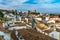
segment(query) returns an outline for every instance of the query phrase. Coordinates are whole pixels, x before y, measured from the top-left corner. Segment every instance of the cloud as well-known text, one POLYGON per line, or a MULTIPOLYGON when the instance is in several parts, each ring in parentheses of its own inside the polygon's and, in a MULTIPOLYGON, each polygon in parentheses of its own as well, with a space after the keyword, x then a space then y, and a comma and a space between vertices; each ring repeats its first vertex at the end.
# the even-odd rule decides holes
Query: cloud
POLYGON ((50 3, 54 2, 54 0, 39 0, 39 3, 50 3))
POLYGON ((57 10, 58 12, 60 9, 60 0, 0 0, 0 8, 5 9, 15 9, 24 11, 29 10, 35 10, 35 9, 42 12, 47 12, 48 9, 48 12, 52 12, 57 10))
POLYGON ((25 4, 37 4, 38 2, 38 0, 29 0, 25 2, 23 3, 25 4))
POLYGON ((19 5, 19 6, 23 4, 23 2, 28 1, 26 0, 0 0, 0 8, 7 8, 5 9, 12 8, 14 6, 18 7, 16 6, 19 5))

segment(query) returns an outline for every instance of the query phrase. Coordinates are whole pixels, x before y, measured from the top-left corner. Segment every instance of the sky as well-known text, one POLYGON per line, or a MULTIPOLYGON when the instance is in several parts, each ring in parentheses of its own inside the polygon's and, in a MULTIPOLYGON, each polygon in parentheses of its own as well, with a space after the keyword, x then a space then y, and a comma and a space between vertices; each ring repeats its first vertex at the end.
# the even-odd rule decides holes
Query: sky
POLYGON ((49 13, 60 13, 60 0, 0 0, 0 9, 14 9, 22 11, 32 10, 36 10, 40 12, 49 13))

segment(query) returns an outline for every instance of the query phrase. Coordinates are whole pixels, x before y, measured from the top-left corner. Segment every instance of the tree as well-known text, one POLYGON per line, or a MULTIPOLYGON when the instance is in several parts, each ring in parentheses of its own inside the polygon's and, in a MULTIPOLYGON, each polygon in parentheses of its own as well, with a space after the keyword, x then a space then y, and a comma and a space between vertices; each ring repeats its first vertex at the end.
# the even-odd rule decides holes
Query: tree
POLYGON ((32 13, 30 12, 32 11, 28 10, 28 14, 32 13))
POLYGON ((3 11, 0 11, 0 18, 3 18, 4 16, 5 15, 1 12, 3 11))
POLYGON ((19 12, 19 14, 21 17, 23 13, 21 12, 23 11, 19 12))

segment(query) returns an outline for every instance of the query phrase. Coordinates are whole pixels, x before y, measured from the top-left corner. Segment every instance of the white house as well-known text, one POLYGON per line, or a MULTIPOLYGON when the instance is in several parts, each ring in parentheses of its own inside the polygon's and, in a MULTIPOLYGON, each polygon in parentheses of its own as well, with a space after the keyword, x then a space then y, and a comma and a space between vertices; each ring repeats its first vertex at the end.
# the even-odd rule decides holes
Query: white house
POLYGON ((34 18, 35 20, 42 21, 42 18, 34 18))
POLYGON ((46 17, 45 20, 48 21, 50 17, 46 17))
POLYGON ((28 18, 25 18, 25 19, 28 24, 28 18))
POLYGON ((21 22, 15 22, 14 26, 10 27, 9 30, 15 30, 22 29, 26 29, 27 28, 26 24, 25 24, 21 22))
POLYGON ((48 20, 47 23, 55 23, 55 20, 48 20))

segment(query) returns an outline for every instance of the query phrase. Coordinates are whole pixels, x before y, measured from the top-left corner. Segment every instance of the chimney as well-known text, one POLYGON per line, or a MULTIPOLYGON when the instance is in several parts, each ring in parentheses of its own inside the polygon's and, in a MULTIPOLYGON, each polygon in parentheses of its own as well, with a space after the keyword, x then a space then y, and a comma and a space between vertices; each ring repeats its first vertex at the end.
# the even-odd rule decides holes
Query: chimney
POLYGON ((0 22, 0 29, 4 28, 3 27, 3 22, 0 22))

